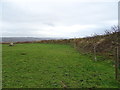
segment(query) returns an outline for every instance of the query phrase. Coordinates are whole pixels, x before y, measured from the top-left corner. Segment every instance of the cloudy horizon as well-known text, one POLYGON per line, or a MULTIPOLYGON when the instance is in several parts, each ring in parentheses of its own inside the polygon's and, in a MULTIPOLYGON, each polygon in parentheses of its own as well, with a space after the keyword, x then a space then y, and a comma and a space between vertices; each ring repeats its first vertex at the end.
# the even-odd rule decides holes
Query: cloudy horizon
POLYGON ((97 2, 83 2, 79 0, 57 0, 59 1, 51 0, 25 0, 2 0, 0 4, 0 9, 2 10, 2 14, 0 14, 1 17, 2 15, 2 20, 0 20, 0 25, 3 37, 51 37, 74 38, 90 36, 94 34, 95 33, 99 34, 103 34, 106 29, 110 29, 113 25, 117 25, 118 23, 118 1, 112 0, 110 1, 112 2, 103 2, 105 1, 97 2))

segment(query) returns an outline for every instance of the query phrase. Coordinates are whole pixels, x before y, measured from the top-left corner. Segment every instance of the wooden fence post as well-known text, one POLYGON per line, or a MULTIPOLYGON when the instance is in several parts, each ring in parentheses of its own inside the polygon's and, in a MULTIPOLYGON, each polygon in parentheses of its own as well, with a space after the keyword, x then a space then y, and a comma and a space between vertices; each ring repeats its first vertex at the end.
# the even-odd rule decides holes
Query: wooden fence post
POLYGON ((118 80, 119 72, 118 73, 119 64, 119 60, 118 49, 118 45, 115 49, 115 79, 118 80))
POLYGON ((118 3, 118 28, 117 41, 118 42, 117 49, 117 53, 118 65, 118 79, 120 82, 120 0, 118 3))
POLYGON ((119 53, 120 49, 119 51, 120 47, 120 29, 118 25, 118 30, 116 35, 117 37, 116 36, 115 49, 116 49, 115 52, 115 79, 119 81, 120 79, 120 51, 119 53))
POLYGON ((94 45, 94 60, 97 61, 96 50, 96 45, 94 45))

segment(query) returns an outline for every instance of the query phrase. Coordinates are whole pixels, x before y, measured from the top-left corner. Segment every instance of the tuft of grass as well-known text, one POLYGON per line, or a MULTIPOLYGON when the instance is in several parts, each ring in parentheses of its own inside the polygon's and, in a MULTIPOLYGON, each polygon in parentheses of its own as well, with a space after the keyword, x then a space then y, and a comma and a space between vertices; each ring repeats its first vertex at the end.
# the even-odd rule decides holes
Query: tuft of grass
POLYGON ((50 44, 44 44, 35 43, 31 44, 17 44, 13 47, 9 47, 8 45, 3 45, 3 52, 2 50, 3 57, 2 55, 3 61, 3 69, 2 67, 3 73, 3 88, 65 88, 63 87, 70 88, 120 88, 120 83, 117 82, 114 77, 114 68, 110 62, 111 61, 102 61, 94 62, 90 56, 88 55, 78 53, 76 50, 68 45, 50 44))

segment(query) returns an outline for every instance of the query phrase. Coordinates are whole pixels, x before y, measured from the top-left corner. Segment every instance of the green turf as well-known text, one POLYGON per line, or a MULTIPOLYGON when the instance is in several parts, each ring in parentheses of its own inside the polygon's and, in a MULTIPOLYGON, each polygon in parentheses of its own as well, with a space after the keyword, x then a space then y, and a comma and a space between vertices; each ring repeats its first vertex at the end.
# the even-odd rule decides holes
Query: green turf
POLYGON ((102 61, 94 62, 89 56, 78 53, 76 50, 68 45, 50 44, 16 44, 15 46, 11 47, 7 45, 3 45, 3 57, 3 69, 3 88, 61 88, 65 85, 69 88, 95 88, 95 87, 100 88, 115 88, 120 87, 120 84, 115 80, 114 75, 114 68, 110 61, 102 61))

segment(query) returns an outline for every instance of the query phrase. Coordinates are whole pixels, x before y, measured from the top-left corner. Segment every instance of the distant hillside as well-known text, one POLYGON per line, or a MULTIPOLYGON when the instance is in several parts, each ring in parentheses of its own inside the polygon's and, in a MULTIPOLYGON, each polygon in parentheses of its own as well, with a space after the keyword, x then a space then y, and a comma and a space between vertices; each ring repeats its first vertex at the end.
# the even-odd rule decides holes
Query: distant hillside
POLYGON ((22 42, 31 41, 35 41, 48 40, 55 40, 59 38, 40 38, 28 37, 2 37, 2 42, 22 42))
MULTIPOLYGON (((69 44, 79 51, 79 52, 88 53, 92 53, 96 52, 98 56, 99 54, 102 55, 110 57, 108 58, 112 58, 114 57, 115 49, 116 51, 116 46, 119 45, 119 49, 120 47, 120 30, 118 28, 114 28, 113 26, 113 30, 109 31, 105 31, 105 34, 103 35, 97 35, 97 34, 94 36, 82 38, 65 39, 61 40, 63 39, 59 40, 43 40, 36 43, 52 43, 65 44, 69 44)), ((118 52, 120 52, 120 49, 119 50, 118 52)))

